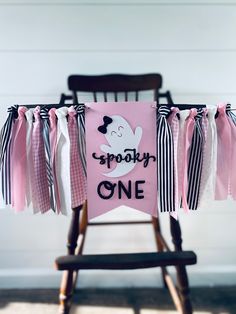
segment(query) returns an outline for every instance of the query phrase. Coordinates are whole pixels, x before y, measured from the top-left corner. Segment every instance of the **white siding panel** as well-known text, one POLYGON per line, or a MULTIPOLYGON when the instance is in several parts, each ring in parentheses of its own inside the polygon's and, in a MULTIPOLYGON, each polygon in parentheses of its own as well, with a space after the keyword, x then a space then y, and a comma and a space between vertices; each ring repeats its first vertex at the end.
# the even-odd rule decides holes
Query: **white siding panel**
POLYGON ((227 99, 218 99, 223 100, 230 101, 230 94, 235 93, 236 71, 236 52, 219 52, 215 53, 207 52, 201 53, 197 52, 173 53, 156 52, 144 53, 117 53, 99 52, 97 53, 5 53, 0 54, 0 95, 15 95, 27 94, 36 95, 59 94, 66 90, 66 79, 70 74, 101 73, 113 72, 134 73, 158 72, 163 74, 164 84, 164 89, 170 89, 174 95, 176 93, 190 93, 194 94, 203 93, 223 93, 228 95, 227 99))
MULTIPOLYGON (((0 0, 0 102, 1 106, 0 125, 5 121, 7 106, 14 104, 37 103, 58 103, 61 92, 67 92, 66 80, 69 74, 135 73, 158 72, 162 74, 164 79, 163 90, 170 89, 175 103, 200 103, 215 104, 221 101, 230 101, 236 108, 236 42, 234 34, 236 27, 236 1, 208 0, 166 0, 120 0, 41 0, 0 0)), ((0 249, 1 253, 0 266, 0 287, 58 287, 61 274, 52 269, 55 257, 66 252, 67 229, 69 225, 69 218, 50 215, 40 215, 34 216, 29 212, 16 215, 10 210, 0 210, 0 249)), ((198 257, 198 265, 189 268, 191 285, 228 284, 236 284, 236 260, 235 231, 236 207, 234 202, 210 204, 189 215, 182 214, 180 218, 183 237, 183 248, 196 251, 198 257)), ((85 248, 86 253, 149 251, 156 249, 152 229, 147 226, 132 228, 89 228, 88 236, 85 248)), ((82 286, 161 286, 160 270, 155 269, 130 272, 81 272, 80 281, 82 286)), ((109 213, 96 220, 147 218, 144 214, 123 208, 109 213)), ((162 215, 162 227, 171 246, 168 215, 162 215)), ((86 93, 82 99, 88 98, 86 93)))
POLYGON ((114 6, 108 5, 63 5, 53 6, 31 5, 1 6, 0 15, 0 50, 11 50, 15 51, 36 50, 44 51, 51 50, 72 50, 98 51, 110 50, 114 51, 121 50, 208 50, 236 50, 236 42, 231 34, 235 26, 236 14, 236 6, 232 6, 170 5, 165 6, 145 5, 143 2, 143 6, 133 5, 114 6))

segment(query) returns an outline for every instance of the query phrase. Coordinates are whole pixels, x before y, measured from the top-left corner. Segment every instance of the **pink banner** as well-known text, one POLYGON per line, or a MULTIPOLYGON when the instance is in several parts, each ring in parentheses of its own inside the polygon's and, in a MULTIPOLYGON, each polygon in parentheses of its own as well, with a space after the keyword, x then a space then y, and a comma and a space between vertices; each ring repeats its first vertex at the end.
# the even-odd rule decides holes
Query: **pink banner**
POLYGON ((86 110, 86 143, 87 165, 88 195, 88 218, 91 219, 107 212, 122 205, 125 205, 149 214, 153 216, 157 216, 157 179, 156 156, 156 111, 154 102, 115 102, 113 103, 87 103, 88 110, 86 110))

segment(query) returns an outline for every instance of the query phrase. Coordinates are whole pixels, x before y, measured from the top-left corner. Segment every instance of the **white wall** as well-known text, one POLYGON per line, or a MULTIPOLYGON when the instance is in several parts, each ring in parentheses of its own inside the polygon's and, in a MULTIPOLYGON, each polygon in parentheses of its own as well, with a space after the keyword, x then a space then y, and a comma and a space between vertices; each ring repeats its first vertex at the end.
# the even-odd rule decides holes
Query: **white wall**
MULTIPOLYGON (((121 0, 86 0, 44 0, 40 1, 26 0, 0 0, 0 81, 1 125, 5 119, 7 106, 16 103, 25 103, 58 102, 60 93, 66 90, 66 79, 68 75, 73 74, 124 72, 128 73, 161 72, 164 77, 164 88, 172 91, 175 102, 215 104, 219 101, 228 101, 236 105, 236 42, 235 38, 236 20, 236 1, 223 1, 217 0, 200 1, 121 0)), ((17 215, 8 210, 0 210, 0 287, 58 287, 60 274, 53 270, 54 257, 65 253, 66 235, 70 219, 49 214, 42 216, 34 216, 29 212, 17 215)), ((189 268, 191 284, 195 285, 224 284, 236 284, 236 256, 235 227, 236 209, 234 203, 226 202, 212 205, 190 215, 181 217, 185 249, 193 249, 198 255, 198 265, 189 268)), ((95 229, 88 234, 86 252, 90 253, 94 252, 154 250, 155 246, 152 236, 152 230, 146 227, 129 228, 127 233, 115 226, 113 233, 111 229, 95 229)), ((127 272, 108 272, 106 277, 103 272, 83 272, 79 280, 82 286, 133 285, 146 285, 155 286, 160 284, 157 270, 146 270, 127 272)), ((125 215, 126 209, 107 214, 107 217, 125 215)), ((168 217, 163 217, 163 227, 168 235, 168 217)), ((137 213, 131 210, 126 215, 131 216, 137 213)))

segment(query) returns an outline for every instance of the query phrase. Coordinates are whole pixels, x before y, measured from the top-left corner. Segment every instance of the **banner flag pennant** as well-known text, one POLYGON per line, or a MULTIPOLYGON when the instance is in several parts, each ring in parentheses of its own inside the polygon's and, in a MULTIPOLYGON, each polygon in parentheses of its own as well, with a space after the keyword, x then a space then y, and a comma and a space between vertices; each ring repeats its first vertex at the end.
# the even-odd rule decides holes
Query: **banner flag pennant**
POLYGON ((85 119, 86 137, 87 174, 88 188, 88 219, 94 218, 122 205, 125 205, 157 217, 157 181, 156 150, 156 102, 105 102, 103 103, 86 103, 87 108, 85 119))

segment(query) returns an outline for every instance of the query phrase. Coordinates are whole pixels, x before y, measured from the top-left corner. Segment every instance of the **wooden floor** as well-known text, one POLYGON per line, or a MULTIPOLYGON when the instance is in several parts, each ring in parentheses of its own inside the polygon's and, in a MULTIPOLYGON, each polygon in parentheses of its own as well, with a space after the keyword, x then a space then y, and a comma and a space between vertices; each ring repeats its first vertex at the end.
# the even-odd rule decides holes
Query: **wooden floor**
MULTIPOLYGON (((70 314, 175 314, 176 312, 173 306, 170 298, 168 292, 163 289, 129 289, 89 289, 77 290, 74 299, 74 306, 70 314)), ((57 290, 0 290, 0 314, 56 314, 58 309, 57 304, 57 290)), ((194 309, 194 313, 199 314, 236 314, 236 287, 221 287, 217 288, 191 288, 194 309)))

